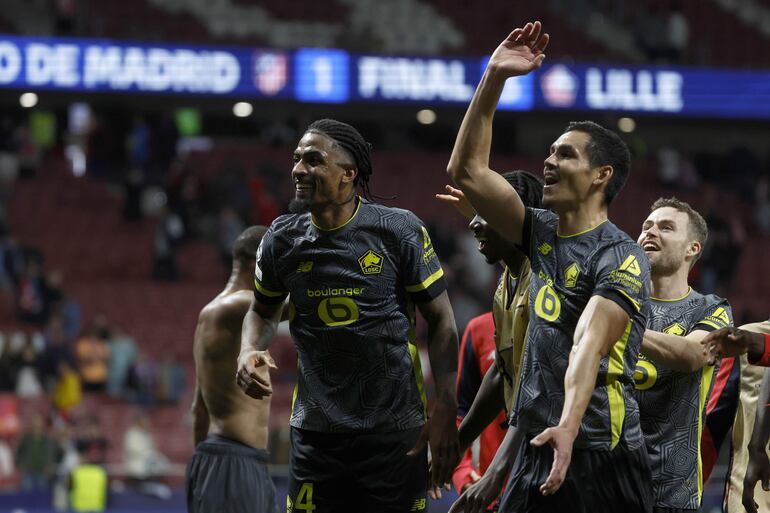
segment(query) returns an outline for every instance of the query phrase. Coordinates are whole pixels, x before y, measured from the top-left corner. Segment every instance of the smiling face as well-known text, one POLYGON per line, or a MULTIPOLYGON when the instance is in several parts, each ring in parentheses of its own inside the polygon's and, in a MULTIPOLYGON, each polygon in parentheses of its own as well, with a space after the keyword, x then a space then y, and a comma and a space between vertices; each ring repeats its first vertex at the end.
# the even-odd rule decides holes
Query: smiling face
POLYGON ((508 254, 516 250, 515 246, 500 235, 488 225, 486 221, 480 216, 476 215, 469 224, 469 228, 473 233, 474 237, 479 242, 478 249, 489 264, 493 264, 503 259, 508 254))
POLYGON ((294 211, 305 211, 312 208, 346 201, 352 194, 357 171, 351 157, 337 144, 330 137, 314 132, 306 132, 298 144, 293 156, 294 164, 291 175, 295 186, 295 197, 290 208, 294 211))
POLYGON ((653 275, 669 275, 677 271, 684 266, 688 271, 692 263, 701 250, 701 245, 690 233, 688 215, 672 207, 662 207, 653 211, 644 222, 638 240, 648 257, 653 275))
POLYGON ((549 157, 544 161, 544 175, 543 204, 557 211, 583 202, 595 189, 594 182, 603 168, 592 168, 587 147, 591 140, 591 136, 584 132, 573 130, 564 133, 551 145, 549 157))

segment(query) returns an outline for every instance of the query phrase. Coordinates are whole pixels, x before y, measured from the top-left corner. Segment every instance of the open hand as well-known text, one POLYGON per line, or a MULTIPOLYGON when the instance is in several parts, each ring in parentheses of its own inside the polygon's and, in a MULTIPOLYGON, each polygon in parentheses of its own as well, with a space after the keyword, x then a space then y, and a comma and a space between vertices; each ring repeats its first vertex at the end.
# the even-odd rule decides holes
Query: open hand
POLYGON ((437 402, 430 417, 423 428, 415 445, 407 454, 411 456, 417 454, 424 449, 426 444, 430 445, 431 458, 430 474, 430 486, 440 488, 450 482, 452 474, 461 458, 456 422, 456 409, 452 410, 440 402, 437 402))
POLYGON ((260 368, 266 366, 271 369, 278 369, 274 361, 267 351, 262 351, 252 350, 241 353, 238 358, 238 369, 236 375, 236 382, 247 395, 256 399, 261 399, 272 394, 272 389, 268 373, 260 368))
POLYGON ((761 357, 764 350, 764 338, 762 334, 752 332, 732 327, 727 327, 715 331, 708 334, 701 342, 704 354, 708 357, 708 362, 713 365, 717 360, 723 357, 737 357, 748 352, 761 357))
POLYGON ((541 24, 538 20, 533 23, 528 23, 523 27, 513 30, 493 53, 488 64, 488 70, 501 74, 505 78, 516 76, 525 75, 540 67, 545 57, 544 51, 549 41, 549 35, 541 32, 541 24))
POLYGON ((496 473, 489 472, 478 479, 466 489, 463 492, 455 503, 450 507, 449 513, 457 513, 461 512, 470 513, 485 513, 488 507, 500 495, 504 479, 504 475, 501 479, 496 473))
POLYGON ((560 488, 564 481, 571 461, 571 455, 575 436, 572 431, 566 428, 557 426, 546 429, 536 437, 532 439, 530 443, 534 446, 539 447, 547 443, 553 448, 554 454, 554 458, 551 471, 545 483, 541 485, 540 490, 543 495, 552 495, 560 488))
POLYGON ((743 484, 742 502, 744 507, 748 513, 757 513, 759 506, 754 500, 754 492, 757 481, 762 481, 762 489, 765 491, 770 491, 770 462, 764 447, 756 450, 749 447, 749 460, 743 484))
POLYGON ((450 185, 445 186, 446 193, 442 194, 436 194, 435 197, 443 203, 450 204, 458 210, 460 214, 470 220, 476 215, 475 210, 465 196, 462 190, 455 188, 450 185))

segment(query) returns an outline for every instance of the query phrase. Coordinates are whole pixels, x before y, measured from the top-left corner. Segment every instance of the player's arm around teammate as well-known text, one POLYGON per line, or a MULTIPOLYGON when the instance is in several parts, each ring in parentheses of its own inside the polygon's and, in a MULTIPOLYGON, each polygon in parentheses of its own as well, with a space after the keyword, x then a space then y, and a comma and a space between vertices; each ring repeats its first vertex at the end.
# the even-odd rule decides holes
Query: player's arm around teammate
POLYGON ((708 359, 702 350, 701 341, 710 333, 704 330, 696 330, 684 336, 674 335, 646 329, 640 352, 645 355, 673 370, 684 372, 696 372, 708 364, 708 359))
POLYGON ((548 43, 549 36, 541 33, 541 22, 535 22, 516 29, 500 44, 493 54, 461 124, 447 170, 450 177, 464 193, 477 212, 496 230, 514 243, 521 243, 525 208, 516 191, 508 185, 503 177, 489 168, 489 155, 491 146, 493 117, 506 80, 511 77, 525 75, 540 67, 546 55, 542 54, 548 43))

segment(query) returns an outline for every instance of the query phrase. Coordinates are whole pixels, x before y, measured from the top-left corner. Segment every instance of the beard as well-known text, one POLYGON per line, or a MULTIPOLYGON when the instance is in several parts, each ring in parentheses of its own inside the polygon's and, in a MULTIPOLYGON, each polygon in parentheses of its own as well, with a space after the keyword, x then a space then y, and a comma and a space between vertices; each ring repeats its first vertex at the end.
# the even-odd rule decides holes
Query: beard
POLYGON ((650 259, 650 270, 653 275, 668 276, 674 273, 679 269, 681 262, 676 260, 673 256, 667 255, 658 255, 658 258, 650 259))
POLYGON ((290 201, 288 208, 289 212, 293 214, 298 214, 305 213, 310 211, 311 203, 310 199, 301 199, 295 198, 290 201))

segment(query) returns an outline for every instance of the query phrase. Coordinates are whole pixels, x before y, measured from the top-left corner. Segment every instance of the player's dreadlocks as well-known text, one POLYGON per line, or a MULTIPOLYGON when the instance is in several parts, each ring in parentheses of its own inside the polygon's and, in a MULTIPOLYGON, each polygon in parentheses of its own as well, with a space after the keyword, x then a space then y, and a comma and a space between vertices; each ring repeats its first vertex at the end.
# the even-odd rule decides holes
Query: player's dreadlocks
POLYGON ((501 174, 514 188, 520 197, 525 207, 542 209, 543 184, 537 177, 525 171, 515 170, 501 174))
POLYGON ((333 119, 319 119, 309 125, 306 132, 313 132, 322 134, 332 139, 349 153, 355 161, 358 173, 354 183, 361 186, 364 198, 371 199, 371 193, 369 187, 369 181, 373 171, 371 160, 371 155, 372 145, 363 138, 356 128, 350 125, 333 119))

